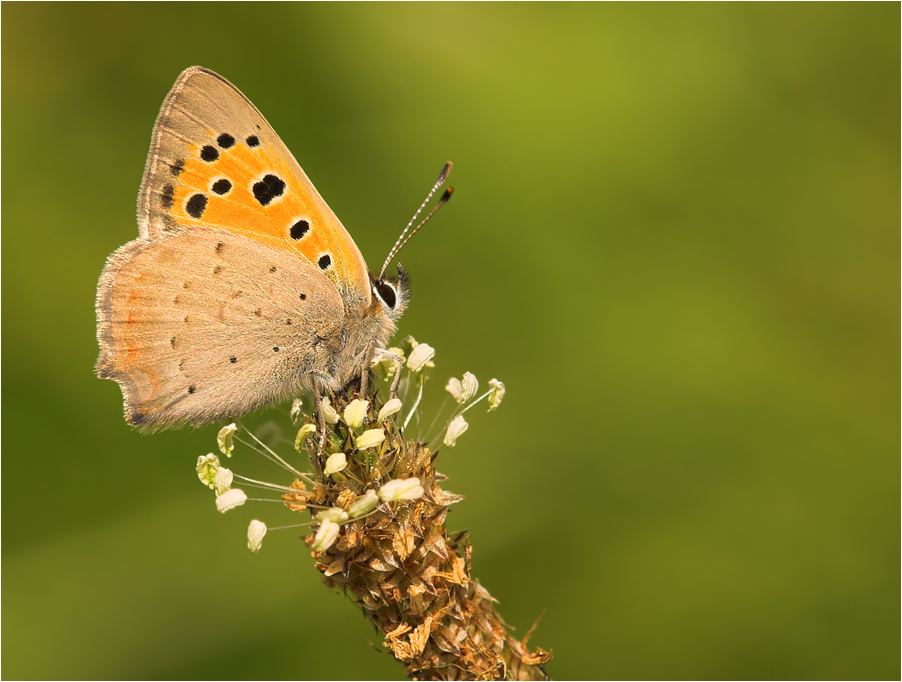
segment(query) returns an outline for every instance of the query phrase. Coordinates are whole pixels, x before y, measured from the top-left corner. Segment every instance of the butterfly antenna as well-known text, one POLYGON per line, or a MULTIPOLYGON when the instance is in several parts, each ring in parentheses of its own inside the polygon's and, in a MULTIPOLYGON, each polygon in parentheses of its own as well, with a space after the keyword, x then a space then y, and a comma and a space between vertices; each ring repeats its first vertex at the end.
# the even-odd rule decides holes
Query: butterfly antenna
POLYGON ((390 262, 410 239, 450 198, 453 193, 453 187, 449 187, 443 194, 434 208, 411 232, 410 229, 432 197, 445 181, 453 165, 451 162, 447 162, 443 168, 436 182, 401 234, 396 241, 382 267, 378 279, 381 280, 390 262))

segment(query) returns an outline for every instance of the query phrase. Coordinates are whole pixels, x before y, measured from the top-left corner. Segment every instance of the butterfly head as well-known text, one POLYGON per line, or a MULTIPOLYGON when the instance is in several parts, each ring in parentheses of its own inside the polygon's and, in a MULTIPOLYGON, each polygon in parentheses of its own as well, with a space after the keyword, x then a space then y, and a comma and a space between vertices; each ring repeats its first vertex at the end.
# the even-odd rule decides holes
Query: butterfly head
POLYGON ((453 188, 448 188, 444 193, 430 213, 415 228, 413 225, 434 194, 444 182, 450 172, 452 165, 449 161, 443 168, 438 179, 390 251, 378 276, 370 275, 373 305, 394 322, 398 320, 407 306, 409 299, 409 282, 407 274, 400 265, 397 266, 398 274, 397 280, 385 276, 386 269, 391 261, 409 240, 450 198, 453 192, 453 188))
POLYGON ((374 303, 378 305, 383 313, 396 322, 407 307, 409 299, 409 279, 407 273, 399 264, 397 268, 398 274, 397 278, 382 277, 377 278, 370 272, 371 287, 374 303))

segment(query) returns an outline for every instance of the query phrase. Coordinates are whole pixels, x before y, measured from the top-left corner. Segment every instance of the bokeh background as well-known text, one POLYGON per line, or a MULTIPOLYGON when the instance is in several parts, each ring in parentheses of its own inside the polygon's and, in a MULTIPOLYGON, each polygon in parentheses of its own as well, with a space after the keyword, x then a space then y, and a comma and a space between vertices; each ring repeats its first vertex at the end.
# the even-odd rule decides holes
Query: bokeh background
POLYGON ((3 175, 2 340, 6 446, 2 474, 3 678, 403 678, 401 666, 367 645, 380 642, 350 602, 324 589, 296 532, 272 533, 257 556, 244 547, 248 519, 291 522, 276 504, 219 514, 194 474, 195 458, 214 448, 215 428, 140 436, 123 423, 118 386, 95 378, 94 286, 107 254, 136 236, 135 199, 156 111, 180 70, 195 63, 217 70, 243 90, 271 121, 374 266, 379 263, 447 158, 454 161, 455 198, 400 259, 413 277, 413 301, 400 330, 438 348, 431 406, 438 408, 445 379, 466 371, 507 382, 508 396, 497 413, 472 412, 470 431, 440 459, 451 490, 469 496, 450 516, 450 527, 472 532, 475 571, 521 636, 544 610, 534 643, 556 653, 548 671, 556 678, 898 678, 900 671, 900 39, 899 4, 710 5, 380 4, 39 4, 4 4, 2 12, 3 175))

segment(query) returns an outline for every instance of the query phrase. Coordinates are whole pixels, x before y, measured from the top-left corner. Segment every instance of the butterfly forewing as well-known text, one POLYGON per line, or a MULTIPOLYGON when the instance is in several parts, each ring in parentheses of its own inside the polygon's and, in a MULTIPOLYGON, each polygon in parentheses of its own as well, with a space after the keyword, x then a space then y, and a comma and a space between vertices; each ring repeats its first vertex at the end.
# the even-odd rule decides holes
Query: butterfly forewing
POLYGON ((157 119, 138 203, 139 228, 142 236, 155 236, 166 232, 211 227, 246 236, 307 261, 333 282, 349 310, 365 309, 371 299, 368 273, 364 260, 352 239, 301 169, 295 159, 253 104, 224 78, 199 66, 183 72, 167 97, 157 119))

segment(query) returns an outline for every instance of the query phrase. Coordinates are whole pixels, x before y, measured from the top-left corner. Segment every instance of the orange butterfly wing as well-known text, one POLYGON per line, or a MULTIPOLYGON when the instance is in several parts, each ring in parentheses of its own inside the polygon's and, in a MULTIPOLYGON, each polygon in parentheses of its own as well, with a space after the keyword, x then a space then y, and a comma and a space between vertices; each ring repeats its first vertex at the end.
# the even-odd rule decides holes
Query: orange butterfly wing
POLYGON ((277 250, 289 252, 313 264, 335 284, 349 313, 369 307, 371 300, 369 273, 359 249, 270 125, 251 102, 227 80, 203 67, 192 67, 182 72, 163 104, 153 131, 152 143, 138 200, 138 219, 141 236, 153 236, 170 230, 189 230, 197 226, 213 227, 254 239, 277 250))

